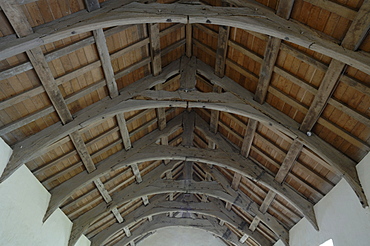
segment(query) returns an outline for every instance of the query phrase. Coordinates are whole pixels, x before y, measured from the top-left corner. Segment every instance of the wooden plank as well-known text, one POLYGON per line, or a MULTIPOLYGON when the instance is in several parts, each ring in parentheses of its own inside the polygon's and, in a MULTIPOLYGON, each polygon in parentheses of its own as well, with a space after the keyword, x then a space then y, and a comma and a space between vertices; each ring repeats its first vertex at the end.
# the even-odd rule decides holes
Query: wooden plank
POLYGON ((234 175, 231 186, 234 190, 237 190, 238 188, 242 177, 240 173, 235 172, 234 175))
MULTIPOLYGON (((54 112, 54 108, 51 106, 49 106, 42 109, 28 115, 10 123, 0 127, 0 135, 6 134, 12 131, 28 124, 32 122, 53 112, 54 112)), ((95 83, 80 91, 72 94, 66 97, 65 100, 66 104, 67 104, 71 103, 88 94, 104 86, 105 85, 105 81, 100 81, 96 83, 95 83)), ((42 88, 43 91, 45 89, 41 86, 36 88, 42 88)))
POLYGON ((292 11, 295 0, 285 0, 283 1, 279 1, 279 4, 276 13, 279 16, 285 19, 289 19, 290 17, 291 11, 292 11))
POLYGON ((151 60, 149 57, 145 57, 147 58, 144 58, 140 61, 133 64, 120 71, 115 74, 115 79, 118 79, 124 76, 129 74, 134 71, 140 68, 149 64, 151 60))
POLYGON ((63 75, 55 79, 57 85, 60 85, 71 80, 88 72, 92 70, 101 66, 102 65, 101 61, 95 61, 79 68, 63 75))
POLYGON ((227 52, 229 35, 230 31, 230 27, 228 26, 219 26, 218 43, 216 53, 215 72, 216 76, 223 77, 225 74, 225 68, 227 52))
POLYGON ((352 20, 356 17, 357 12, 354 10, 339 4, 332 1, 328 1, 312 0, 304 0, 307 2, 334 13, 338 15, 346 18, 352 20))
POLYGON ((256 53, 251 50, 250 50, 245 47, 244 47, 240 44, 234 41, 230 40, 229 39, 228 44, 229 46, 237 50, 244 55, 248 56, 250 58, 259 63, 262 63, 263 61, 263 57, 256 53))
MULTIPOLYGON (((195 112, 193 111, 189 113, 188 112, 184 112, 183 117, 183 130, 182 137, 183 135, 182 145, 188 147, 193 146, 194 137, 195 119, 195 112)), ((191 161, 185 161, 183 165, 183 176, 184 180, 192 180, 193 178, 193 162, 191 161)))
POLYGON ((290 148, 286 156, 275 177, 275 180, 280 183, 284 182, 284 181, 291 169, 299 155, 303 147, 303 144, 297 140, 294 140, 294 141, 290 147, 290 148))
POLYGON ((186 40, 182 39, 168 46, 163 49, 162 49, 161 53, 162 57, 174 50, 182 46, 186 43, 186 40))
POLYGON ((99 192, 102 196, 104 199, 106 203, 108 203, 112 201, 112 199, 105 187, 101 180, 99 179, 97 179, 93 181, 99 192))
POLYGON ((193 178, 193 171, 194 173, 193 166, 193 162, 189 161, 185 161, 183 165, 183 179, 186 180, 192 180, 193 178))
POLYGON ((145 38, 128 46, 122 49, 111 54, 111 60, 117 59, 118 58, 133 51, 142 47, 149 44, 149 38, 145 38))

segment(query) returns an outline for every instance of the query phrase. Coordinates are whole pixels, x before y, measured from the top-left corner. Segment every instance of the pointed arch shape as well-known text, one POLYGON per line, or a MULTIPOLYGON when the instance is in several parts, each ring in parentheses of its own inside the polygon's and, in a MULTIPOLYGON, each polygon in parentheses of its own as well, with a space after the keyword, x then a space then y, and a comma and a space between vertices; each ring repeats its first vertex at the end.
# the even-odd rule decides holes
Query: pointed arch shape
POLYGON ((220 204, 216 204, 212 202, 186 202, 166 201, 164 196, 160 196, 159 198, 154 197, 150 203, 146 206, 142 206, 135 211, 126 216, 124 222, 120 223, 117 222, 100 232, 91 239, 91 245, 96 246, 101 245, 117 232, 127 226, 135 222, 150 216, 155 216, 172 212, 191 212, 199 214, 206 215, 219 219, 231 225, 236 228, 238 228, 261 245, 271 245, 271 242, 265 238, 262 234, 257 231, 252 231, 248 228, 242 225, 242 220, 239 216, 223 207, 219 207, 220 204))
POLYGON ((234 233, 224 226, 220 226, 215 219, 209 217, 206 219, 172 218, 161 215, 157 215, 159 216, 154 217, 152 221, 148 221, 135 230, 130 237, 126 237, 115 243, 114 245, 127 245, 131 241, 146 234, 151 232, 162 228, 177 227, 191 227, 203 230, 216 236, 228 241, 234 245, 238 246, 242 246, 245 244, 240 243, 238 237, 234 233))

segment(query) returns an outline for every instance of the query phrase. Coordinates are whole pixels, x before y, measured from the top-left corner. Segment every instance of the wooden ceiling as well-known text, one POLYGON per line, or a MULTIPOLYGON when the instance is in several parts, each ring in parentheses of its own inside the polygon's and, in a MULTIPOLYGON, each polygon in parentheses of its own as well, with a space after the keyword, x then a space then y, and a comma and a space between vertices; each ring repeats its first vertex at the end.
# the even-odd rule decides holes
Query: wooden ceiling
POLYGON ((249 0, 170 1, 84 0, 0 0, 0 100, 0 136, 15 150, 1 178, 1 183, 24 163, 52 195, 44 220, 59 207, 74 222, 69 245, 74 245, 80 235, 85 234, 94 245, 133 245, 157 229, 174 225, 200 228, 220 237, 227 245, 271 245, 280 239, 288 246, 289 242, 288 230, 304 217, 318 230, 313 206, 344 177, 351 186, 364 207, 368 204, 356 172, 356 165, 370 150, 370 0, 352 0, 321 1, 315 0, 249 0))

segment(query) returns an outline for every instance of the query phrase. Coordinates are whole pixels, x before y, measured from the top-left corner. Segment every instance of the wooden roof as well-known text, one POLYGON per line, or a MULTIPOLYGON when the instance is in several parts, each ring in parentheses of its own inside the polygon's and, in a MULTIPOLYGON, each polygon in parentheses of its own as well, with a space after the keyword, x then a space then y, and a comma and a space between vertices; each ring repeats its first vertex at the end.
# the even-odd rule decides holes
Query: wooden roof
POLYGON ((69 245, 73 245, 82 233, 96 245, 133 245, 157 229, 173 225, 190 226, 203 229, 221 238, 229 245, 271 245, 279 239, 288 245, 288 230, 304 217, 318 230, 313 206, 344 177, 356 193, 363 206, 368 205, 356 172, 356 165, 370 150, 370 0, 338 0, 334 1, 302 0, 248 0, 170 1, 84 0, 0 0, 0 136, 15 150, 1 178, 1 183, 24 163, 52 195, 44 220, 59 207, 74 222, 69 245))

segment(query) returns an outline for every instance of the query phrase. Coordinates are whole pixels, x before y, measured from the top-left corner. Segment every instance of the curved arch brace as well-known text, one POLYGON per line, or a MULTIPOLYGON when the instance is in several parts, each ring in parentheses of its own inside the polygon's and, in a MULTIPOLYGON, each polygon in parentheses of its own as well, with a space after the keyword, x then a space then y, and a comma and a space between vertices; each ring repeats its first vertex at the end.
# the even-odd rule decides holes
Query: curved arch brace
MULTIPOLYGON (((279 184, 274 181, 274 177, 255 164, 250 160, 236 153, 225 152, 220 150, 202 149, 191 147, 175 147, 160 145, 149 146, 136 153, 136 154, 124 160, 123 156, 115 163, 108 162, 104 165, 98 166, 96 171, 89 173, 81 173, 77 175, 70 180, 62 184, 55 189, 58 193, 51 191, 52 195, 47 213, 47 217, 58 207, 60 206, 62 201, 66 200, 72 193, 80 188, 85 184, 91 182, 95 179, 109 172, 112 168, 116 169, 128 166, 132 164, 147 161, 171 159, 175 160, 201 162, 219 166, 230 169, 243 175, 253 180, 261 183, 282 196, 301 212, 311 223, 317 229, 316 219, 313 209, 313 204, 302 197, 290 187, 285 184, 279 184), (61 196, 62 192, 67 195, 61 196)), ((94 214, 91 218, 95 218, 99 214, 105 212, 105 209, 101 209, 99 213, 94 214)), ((92 211, 89 211, 80 217, 84 217, 92 211)), ((113 201, 113 203, 120 204, 124 201, 118 202, 113 201)), ((117 192, 113 197, 120 197, 117 192)), ((145 187, 142 182, 139 186, 145 187)), ((139 187, 132 186, 137 190, 139 187)), ((172 192, 170 189, 166 191, 172 192)), ((139 197, 145 195, 141 194, 139 197)), ((158 192, 161 193, 160 189, 158 192)))
MULTIPOLYGON (((63 137, 81 128, 105 118, 112 116, 118 113, 150 108, 169 107, 181 107, 186 108, 190 107, 201 108, 205 108, 233 113, 256 120, 277 129, 294 138, 298 138, 309 148, 316 151, 329 163, 339 170, 344 176, 358 196, 363 205, 367 205, 367 200, 360 185, 355 166, 355 163, 325 142, 316 136, 307 137, 304 133, 300 132, 297 127, 291 124, 281 123, 261 113, 251 106, 243 103, 235 103, 235 97, 220 103, 220 97, 213 94, 204 93, 203 100, 206 102, 195 102, 181 101, 186 99, 186 94, 181 94, 180 101, 176 101, 168 100, 168 95, 172 95, 175 99, 179 99, 179 92, 166 92, 165 97, 158 95, 154 98, 158 100, 126 100, 131 97, 136 96, 141 94, 148 95, 144 90, 156 83, 165 80, 172 74, 179 71, 179 64, 175 63, 165 68, 163 75, 158 76, 160 80, 156 77, 150 76, 144 80, 140 80, 133 85, 126 88, 120 96, 108 101, 104 100, 98 103, 92 105, 81 112, 75 120, 63 126, 59 124, 53 125, 15 145, 13 149, 14 150, 10 160, 0 179, 0 183, 12 174, 21 165, 40 153, 45 147, 63 137), (321 151, 323 145, 328 151, 321 151), (22 149, 23 146, 31 146, 30 148, 22 149)), ((225 87, 225 84, 237 84, 227 77, 215 79, 210 73, 210 68, 199 61, 200 72, 213 80, 221 81, 221 87, 225 87)), ((246 91, 238 86, 234 91, 246 91)), ((194 98, 190 94, 189 98, 194 98)), ((109 158, 114 158, 115 155, 109 158)))
MULTIPOLYGON (((289 187, 285 185, 281 186, 273 181, 273 177, 263 172, 257 165, 249 166, 250 163, 237 154, 232 154, 217 150, 211 150, 192 148, 179 147, 165 148, 169 146, 151 146, 146 148, 127 160, 127 163, 136 163, 141 161, 145 161, 163 159, 170 159, 196 161, 208 163, 225 167, 238 171, 247 176, 257 178, 258 176, 261 180, 270 182, 269 186, 279 186, 271 188, 284 197, 288 196, 288 200, 293 202, 302 212, 311 223, 316 227, 312 205, 300 196, 289 187), (248 165, 239 165, 244 162, 248 165)), ((163 173, 172 168, 162 164, 161 166, 153 170, 150 174, 143 177, 144 181, 136 185, 132 185, 121 191, 116 193, 112 197, 112 202, 108 205, 102 203, 91 210, 82 215, 74 221, 73 234, 79 236, 101 215, 107 212, 113 207, 143 196, 154 194, 177 192, 204 193, 214 197, 220 198, 244 209, 248 207, 249 201, 239 200, 235 200, 234 197, 222 191, 222 188, 215 182, 210 183, 206 182, 202 183, 187 183, 184 181, 169 181, 161 180, 154 183, 157 178, 163 173)), ((91 174, 81 173, 72 179, 75 184, 81 180, 92 180, 97 177, 91 174)), ((119 168, 126 165, 126 163, 119 163, 114 167, 119 168)), ((70 189, 68 184, 60 187, 61 190, 70 189)), ((102 175, 97 168, 95 175, 102 175)), ((58 200, 53 193, 52 200, 54 201, 58 200)), ((51 213, 49 208, 49 214, 51 213)))
POLYGON ((282 18, 264 8, 259 7, 257 11, 253 4, 249 4, 242 8, 200 6, 181 4, 160 4, 156 3, 148 4, 133 3, 125 5, 117 1, 110 1, 100 9, 89 13, 82 11, 66 18, 62 18, 35 28, 35 33, 20 39, 15 39, 9 42, 9 39, 2 39, 0 45, 0 60, 17 54, 44 44, 50 43, 73 35, 90 31, 94 29, 122 25, 150 23, 163 23, 167 22, 188 23, 201 23, 205 24, 209 23, 234 27, 265 34, 297 44, 338 60, 344 61, 348 64, 370 74, 370 57, 365 54, 359 54, 355 52, 344 48, 337 44, 319 37, 317 33, 304 26, 282 18))
POLYGON ((141 220, 147 217, 173 212, 189 212, 207 215, 220 219, 241 230, 261 245, 271 245, 271 242, 265 238, 262 234, 257 231, 252 231, 248 228, 244 226, 243 220, 236 214, 232 211, 228 211, 225 207, 219 207, 215 204, 211 202, 206 203, 198 202, 186 202, 164 201, 163 197, 156 199, 146 206, 142 206, 136 211, 126 216, 124 222, 120 223, 117 222, 104 230, 100 232, 91 239, 91 245, 96 246, 100 245, 120 230, 134 222, 141 220))
POLYGON ((198 219, 180 218, 182 219, 168 217, 159 215, 153 218, 153 220, 145 223, 134 231, 130 237, 126 237, 117 242, 115 245, 125 245, 136 238, 137 238, 146 234, 149 232, 163 228, 172 227, 193 227, 197 229, 200 229, 215 235, 228 241, 235 245, 239 246, 243 246, 245 244, 240 243, 238 237, 225 226, 220 226, 214 218, 202 219, 198 219))

